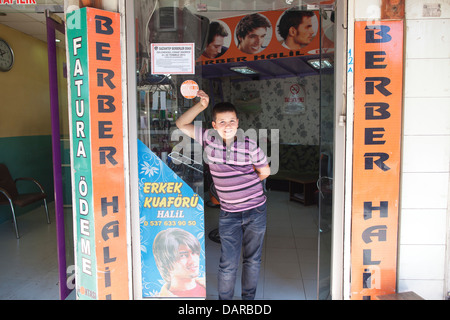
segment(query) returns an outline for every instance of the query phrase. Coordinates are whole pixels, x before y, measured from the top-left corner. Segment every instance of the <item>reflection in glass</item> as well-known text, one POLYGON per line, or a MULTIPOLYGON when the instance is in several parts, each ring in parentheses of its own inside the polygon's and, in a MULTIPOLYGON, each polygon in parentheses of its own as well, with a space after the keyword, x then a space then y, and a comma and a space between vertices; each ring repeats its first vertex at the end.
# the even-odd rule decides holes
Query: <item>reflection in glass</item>
MULTIPOLYGON (((194 51, 195 59, 199 58, 206 46, 206 38, 209 25, 209 19, 191 12, 188 8, 171 7, 163 5, 159 6, 156 1, 141 1, 135 0, 135 8, 137 23, 138 46, 136 59, 137 67, 137 82, 138 138, 197 193, 201 196, 203 195, 203 167, 201 149, 200 145, 188 137, 183 135, 176 127, 175 122, 177 117, 196 103, 197 99, 187 99, 180 94, 180 85, 186 80, 193 80, 201 85, 201 66, 197 66, 195 70, 196 74, 188 75, 166 74, 153 74, 151 68, 151 43, 194 43, 194 51), (174 148, 181 142, 185 144, 187 140, 189 145, 182 148, 174 148)), ((199 116, 196 120, 203 122, 203 116, 199 116)))
MULTIPOLYGON (((182 133, 176 126, 177 118, 196 103, 197 99, 182 95, 180 88, 185 81, 190 80, 202 85, 201 66, 195 67, 195 73, 191 75, 191 68, 182 69, 187 65, 192 66, 195 61, 186 61, 177 54, 182 54, 180 47, 192 48, 195 59, 199 58, 205 48, 209 19, 193 13, 185 7, 154 1, 135 0, 137 47, 136 57, 137 83, 137 116, 139 193, 140 263, 142 294, 144 298, 171 296, 203 297, 206 295, 204 283, 205 274, 203 174, 202 148, 197 142, 182 133), (190 277, 194 277, 199 286, 185 290, 175 284, 179 270, 189 270, 190 277), (185 238, 186 242, 166 237, 163 243, 170 244, 171 250, 164 250, 165 246, 158 241, 162 235, 176 234, 185 238), (158 74, 166 71, 171 74, 158 74), (167 259, 170 255, 175 259, 167 259)), ((203 115, 196 119, 203 126, 203 115)))

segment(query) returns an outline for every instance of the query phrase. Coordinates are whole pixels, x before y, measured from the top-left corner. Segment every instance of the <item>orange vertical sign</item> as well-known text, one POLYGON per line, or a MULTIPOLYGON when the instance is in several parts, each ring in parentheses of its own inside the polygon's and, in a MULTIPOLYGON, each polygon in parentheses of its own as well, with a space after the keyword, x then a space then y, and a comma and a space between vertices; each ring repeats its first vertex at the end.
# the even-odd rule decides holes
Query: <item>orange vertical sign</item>
POLYGON ((120 14, 91 8, 87 8, 87 21, 89 56, 89 75, 90 81, 89 92, 91 124, 92 173, 93 207, 95 215, 95 240, 97 263, 97 281, 98 299, 128 299, 128 271, 124 173, 122 98, 121 56, 120 31, 120 14))
POLYGON ((395 293, 396 289, 397 246, 398 228, 399 190, 401 151, 402 98, 403 94, 403 20, 398 20, 372 22, 364 21, 355 22, 355 59, 354 92, 355 92, 353 170, 352 213, 351 274, 351 299, 372 299, 378 295, 395 293))

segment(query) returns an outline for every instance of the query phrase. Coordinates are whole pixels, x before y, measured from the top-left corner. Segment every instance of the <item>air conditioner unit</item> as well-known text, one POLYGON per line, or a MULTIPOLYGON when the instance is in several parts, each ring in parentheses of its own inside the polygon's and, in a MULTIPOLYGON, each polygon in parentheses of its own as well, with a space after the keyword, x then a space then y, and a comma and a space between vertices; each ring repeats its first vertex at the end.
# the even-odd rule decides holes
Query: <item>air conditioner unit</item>
POLYGON ((206 43, 209 27, 209 18, 192 13, 186 8, 181 9, 176 7, 163 7, 156 9, 148 24, 149 43, 195 43, 195 55, 196 59, 200 57, 206 47, 206 43))

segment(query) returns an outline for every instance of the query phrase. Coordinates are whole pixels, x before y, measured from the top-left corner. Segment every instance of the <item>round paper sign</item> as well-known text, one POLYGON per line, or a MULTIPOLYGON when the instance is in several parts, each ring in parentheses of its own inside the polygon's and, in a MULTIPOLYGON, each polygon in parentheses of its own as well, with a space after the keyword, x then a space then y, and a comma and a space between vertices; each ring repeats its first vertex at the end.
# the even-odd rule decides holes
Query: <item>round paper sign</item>
POLYGON ((196 97, 198 92, 199 88, 198 84, 194 81, 192 80, 185 80, 181 85, 180 90, 182 95, 187 99, 192 99, 196 97))

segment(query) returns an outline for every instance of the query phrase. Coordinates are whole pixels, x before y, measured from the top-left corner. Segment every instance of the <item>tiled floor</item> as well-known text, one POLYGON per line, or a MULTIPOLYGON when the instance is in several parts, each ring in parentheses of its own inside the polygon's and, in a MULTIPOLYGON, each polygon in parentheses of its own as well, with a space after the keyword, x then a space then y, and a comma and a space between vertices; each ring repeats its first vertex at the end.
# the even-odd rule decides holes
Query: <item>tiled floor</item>
POLYGON ((58 285, 59 281, 56 244, 56 229, 54 214, 54 206, 51 202, 49 209, 51 224, 47 224, 45 213, 43 207, 38 208, 26 214, 17 217, 18 226, 21 238, 16 240, 13 223, 9 221, 0 224, 0 299, 7 300, 21 299, 26 300, 38 299, 47 300, 59 299, 59 292, 58 285))
MULTIPOLYGON (((268 191, 268 223, 262 261, 263 260, 256 298, 270 300, 294 300, 316 299, 317 257, 317 206, 306 207, 301 204, 289 201, 287 192, 268 191)), ((0 225, 0 300, 29 299, 59 299, 58 279, 58 268, 56 252, 56 239, 54 211, 54 206, 49 204, 52 224, 47 225, 43 208, 38 208, 27 214, 18 217, 19 229, 21 237, 18 241, 15 237, 14 230, 12 223, 8 221, 0 225)), ((220 245, 206 236, 207 299, 217 299, 217 268, 219 257, 220 245)), ((206 235, 217 227, 218 209, 206 207, 205 217, 206 225, 206 235)), ((235 292, 236 299, 240 299, 240 279, 237 280, 235 292)), ((67 219, 71 219, 69 213, 67 219)))
MULTIPOLYGON (((267 228, 262 259, 262 264, 256 298, 268 300, 310 300, 316 299, 317 273, 317 229, 316 218, 318 210, 316 206, 306 207, 299 203, 288 201, 288 192, 268 191, 268 207, 267 228)), ((207 299, 217 299, 217 268, 220 255, 220 244, 206 238, 207 299)), ((206 234, 217 227, 218 209, 213 209, 206 207, 206 234)), ((240 277, 237 278, 235 290, 235 299, 240 299, 240 277)))

